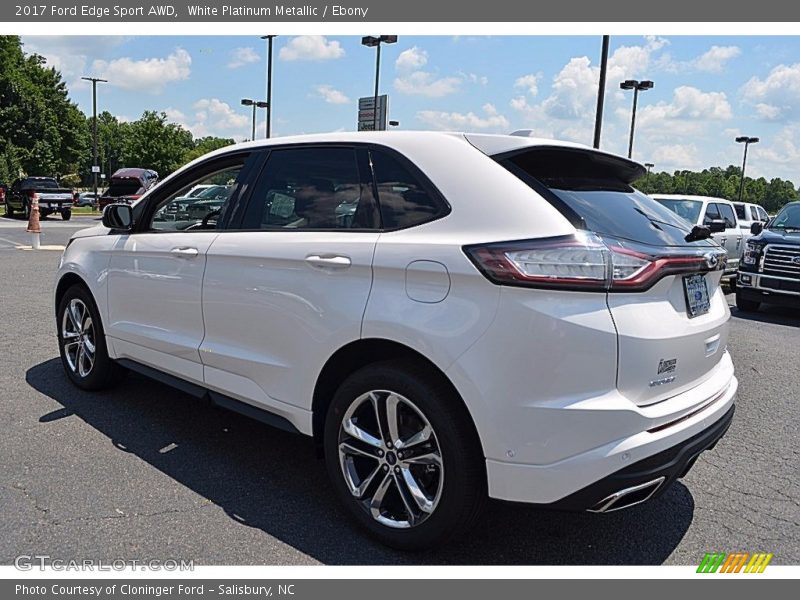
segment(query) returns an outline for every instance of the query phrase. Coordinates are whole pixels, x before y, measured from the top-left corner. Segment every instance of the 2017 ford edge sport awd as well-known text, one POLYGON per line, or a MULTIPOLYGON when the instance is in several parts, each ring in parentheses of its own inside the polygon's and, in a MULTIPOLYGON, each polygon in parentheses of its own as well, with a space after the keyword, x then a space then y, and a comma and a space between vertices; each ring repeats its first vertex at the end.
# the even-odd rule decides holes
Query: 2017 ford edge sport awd
POLYGON ((731 422, 737 383, 726 347, 729 310, 719 284, 727 256, 703 228, 695 227, 630 186, 644 172, 640 164, 586 147, 523 137, 410 132, 310 135, 227 147, 187 165, 147 193, 135 206, 110 205, 100 226, 76 233, 65 251, 58 271, 55 300, 61 358, 69 379, 89 391, 112 385, 128 370, 146 373, 221 405, 313 437, 323 452, 334 489, 356 519, 389 546, 412 549, 439 544, 472 525, 487 497, 561 508, 604 512, 636 504, 661 493, 723 435, 731 422), (196 185, 227 185, 228 194, 220 207, 197 218, 176 218, 170 207, 196 185))

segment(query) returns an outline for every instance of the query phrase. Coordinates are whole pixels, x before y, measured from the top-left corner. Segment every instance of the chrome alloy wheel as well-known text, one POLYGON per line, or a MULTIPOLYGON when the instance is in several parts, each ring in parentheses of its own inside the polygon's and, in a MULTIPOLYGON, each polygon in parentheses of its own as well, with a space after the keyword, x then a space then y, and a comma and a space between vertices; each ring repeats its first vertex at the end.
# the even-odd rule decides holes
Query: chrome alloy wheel
POLYGON ((84 302, 77 298, 73 298, 69 302, 62 316, 61 329, 61 335, 64 346, 64 352, 67 363, 72 372, 82 377, 88 376, 91 372, 94 365, 96 347, 95 332, 90 311, 84 302))
POLYGON ((424 522, 434 511, 441 497, 444 479, 443 461, 435 432, 426 417, 409 399, 388 390, 373 390, 358 397, 351 403, 343 418, 339 429, 338 448, 341 470, 350 492, 376 521, 391 528, 410 528, 424 522))

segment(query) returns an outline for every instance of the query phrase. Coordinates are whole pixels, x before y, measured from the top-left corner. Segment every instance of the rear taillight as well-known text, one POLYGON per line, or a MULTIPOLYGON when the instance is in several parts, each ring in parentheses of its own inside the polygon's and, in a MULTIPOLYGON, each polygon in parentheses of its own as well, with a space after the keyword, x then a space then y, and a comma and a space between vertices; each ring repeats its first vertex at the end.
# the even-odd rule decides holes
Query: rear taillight
POLYGON ((701 272, 722 268, 725 262, 724 252, 712 251, 703 254, 681 255, 673 252, 662 257, 649 252, 628 247, 630 243, 610 239, 606 240, 590 232, 579 232, 574 235, 551 238, 469 246, 463 247, 466 254, 484 275, 496 284, 576 290, 605 291, 645 291, 663 277, 673 274, 701 272))

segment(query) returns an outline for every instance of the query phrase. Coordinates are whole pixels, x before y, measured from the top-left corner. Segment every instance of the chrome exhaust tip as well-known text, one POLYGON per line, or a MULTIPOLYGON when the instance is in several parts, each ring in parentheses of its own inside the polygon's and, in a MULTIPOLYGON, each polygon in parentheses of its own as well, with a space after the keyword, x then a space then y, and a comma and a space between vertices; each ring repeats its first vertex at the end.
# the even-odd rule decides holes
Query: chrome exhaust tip
POLYGON ((593 507, 587 510, 594 513, 604 513, 619 510, 643 503, 651 498, 661 486, 665 480, 663 476, 648 482, 620 490, 610 495, 602 500, 593 507))

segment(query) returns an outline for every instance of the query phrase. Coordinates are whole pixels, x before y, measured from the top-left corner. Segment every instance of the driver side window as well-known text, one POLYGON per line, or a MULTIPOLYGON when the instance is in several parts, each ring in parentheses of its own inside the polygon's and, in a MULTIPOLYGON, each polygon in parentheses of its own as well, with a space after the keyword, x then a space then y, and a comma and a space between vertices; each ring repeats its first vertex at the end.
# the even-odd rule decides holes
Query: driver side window
POLYGON ((231 198, 238 186, 238 178, 243 166, 241 165, 223 169, 207 175, 187 185, 160 203, 156 209, 149 229, 156 231, 181 231, 216 228, 216 222, 223 206, 231 198))

